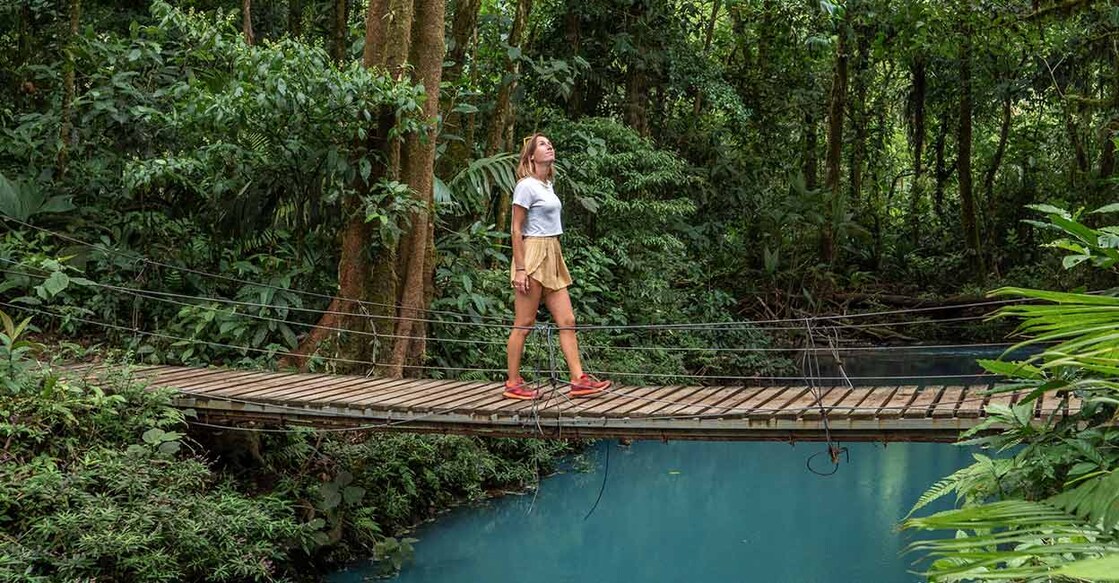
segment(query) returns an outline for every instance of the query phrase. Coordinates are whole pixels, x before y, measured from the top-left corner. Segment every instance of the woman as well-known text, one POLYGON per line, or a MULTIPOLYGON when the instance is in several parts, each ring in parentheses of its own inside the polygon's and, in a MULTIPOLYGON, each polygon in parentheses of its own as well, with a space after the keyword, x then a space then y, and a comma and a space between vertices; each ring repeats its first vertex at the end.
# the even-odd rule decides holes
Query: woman
POLYGON ((518 182, 513 194, 513 209, 511 225, 513 257, 510 282, 515 290, 515 322, 507 343, 508 379, 505 383, 503 395, 508 398, 530 400, 538 397, 538 391, 529 389, 519 372, 526 337, 531 332, 541 299, 550 312, 559 330, 559 342, 570 371, 571 396, 587 398, 610 388, 611 382, 597 379, 584 373, 580 360, 573 312, 567 288, 572 281, 562 256, 559 237, 562 233, 561 215, 562 205, 552 187, 555 154, 550 140, 542 134, 534 134, 524 142, 517 170, 518 182))

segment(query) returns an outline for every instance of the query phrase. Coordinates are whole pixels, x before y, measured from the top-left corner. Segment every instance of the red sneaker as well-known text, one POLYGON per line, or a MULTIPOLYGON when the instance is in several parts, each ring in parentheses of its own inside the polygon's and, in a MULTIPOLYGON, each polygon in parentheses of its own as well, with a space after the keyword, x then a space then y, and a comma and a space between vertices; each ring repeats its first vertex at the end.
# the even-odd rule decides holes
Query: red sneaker
POLYGON ((528 389, 523 379, 518 379, 515 381, 507 380, 504 384, 504 389, 503 396, 507 398, 523 400, 534 400, 539 396, 539 391, 528 389))
POLYGON ((590 375, 585 374, 571 382, 571 395, 574 397, 582 397, 591 396, 602 392, 611 387, 612 382, 608 380, 600 380, 590 375))

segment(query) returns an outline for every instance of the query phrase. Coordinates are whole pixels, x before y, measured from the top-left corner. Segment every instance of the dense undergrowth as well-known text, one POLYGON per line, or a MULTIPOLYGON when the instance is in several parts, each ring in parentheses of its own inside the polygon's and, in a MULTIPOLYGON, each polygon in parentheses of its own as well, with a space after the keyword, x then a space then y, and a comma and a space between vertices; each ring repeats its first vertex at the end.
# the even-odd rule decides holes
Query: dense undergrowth
POLYGON ((408 528, 456 504, 531 485, 578 445, 567 442, 367 433, 316 433, 306 430, 264 434, 206 429, 189 425, 190 413, 171 407, 168 393, 149 391, 129 379, 127 366, 107 378, 76 378, 31 357, 37 347, 26 339, 30 322, 15 323, 5 316, 0 342, 0 580, 33 582, 87 580, 138 581, 265 581, 314 579, 321 570, 341 562, 372 557, 385 572, 394 572, 411 554, 408 528))

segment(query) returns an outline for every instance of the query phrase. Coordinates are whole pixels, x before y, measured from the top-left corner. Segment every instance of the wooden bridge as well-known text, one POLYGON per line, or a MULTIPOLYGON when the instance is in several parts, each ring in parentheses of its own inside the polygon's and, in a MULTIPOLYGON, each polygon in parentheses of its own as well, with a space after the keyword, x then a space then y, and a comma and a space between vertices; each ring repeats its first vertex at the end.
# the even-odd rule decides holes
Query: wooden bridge
MULTIPOLYGON (((1015 404, 1023 395, 1018 392, 990 394, 988 385, 951 385, 844 387, 774 386, 618 386, 591 399, 570 399, 563 385, 544 388, 538 401, 520 401, 503 398, 500 383, 455 380, 387 379, 321 374, 280 373, 162 366, 136 367, 125 373, 152 388, 173 389, 175 406, 194 410, 200 423, 245 428, 308 426, 317 428, 449 433, 494 436, 565 438, 605 438, 707 440, 823 440, 826 424, 833 438, 842 441, 950 441, 985 418, 988 404, 1015 404)), ((1036 420, 1078 412, 1081 403, 1074 397, 1045 394, 1034 403, 1033 415, 1036 420)), ((112 368, 86 365, 67 368, 69 374, 106 379, 112 368)))

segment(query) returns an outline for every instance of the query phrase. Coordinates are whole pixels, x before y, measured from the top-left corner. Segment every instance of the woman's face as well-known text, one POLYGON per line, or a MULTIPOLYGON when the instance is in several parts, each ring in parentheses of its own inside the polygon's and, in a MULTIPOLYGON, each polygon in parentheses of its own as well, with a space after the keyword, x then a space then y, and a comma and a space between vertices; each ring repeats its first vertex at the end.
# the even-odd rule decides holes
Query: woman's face
POLYGON ((549 139, 543 136, 538 136, 536 139, 536 146, 533 155, 533 161, 536 163, 550 163, 554 161, 555 155, 553 147, 549 139))

